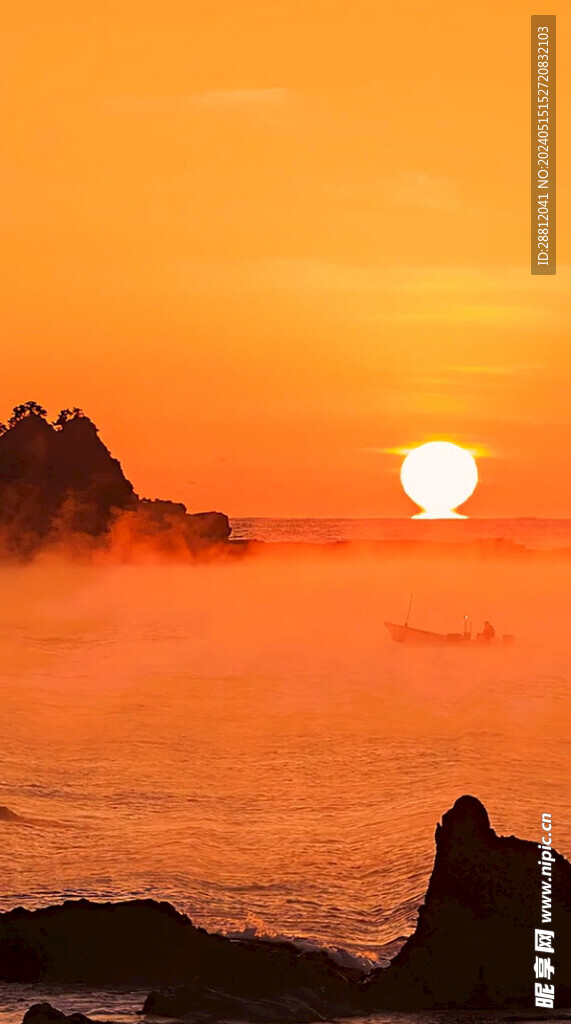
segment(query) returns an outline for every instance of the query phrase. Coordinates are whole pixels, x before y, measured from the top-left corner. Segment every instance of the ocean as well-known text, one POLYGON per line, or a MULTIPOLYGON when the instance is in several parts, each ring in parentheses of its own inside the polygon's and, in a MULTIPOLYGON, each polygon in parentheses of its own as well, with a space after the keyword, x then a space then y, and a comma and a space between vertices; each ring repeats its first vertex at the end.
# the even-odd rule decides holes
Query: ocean
POLYGON ((231 520, 233 539, 262 540, 266 542, 330 543, 344 541, 413 541, 459 543, 480 540, 502 539, 535 549, 571 547, 571 519, 553 520, 533 518, 513 519, 475 519, 427 520, 388 518, 364 519, 309 519, 244 518, 231 520))
MULTIPOLYGON (((0 909, 44 906, 81 895, 99 900, 147 897, 170 901, 199 925, 228 934, 287 936, 341 950, 362 961, 383 962, 412 929, 430 876, 436 823, 460 795, 471 792, 485 803, 497 833, 537 839, 544 810, 553 814, 555 848, 571 858, 570 741, 566 719, 571 663, 567 621, 571 578, 571 521, 243 520, 233 521, 234 537, 283 542, 230 563, 95 565, 46 558, 26 567, 0 567, 0 803, 16 816, 0 820, 0 909), (461 628, 466 613, 478 629, 486 618, 517 640, 506 650, 404 649, 392 642, 382 623, 403 620, 413 592, 412 625, 446 631, 461 628), (471 541, 502 538, 532 550, 528 558, 502 551, 477 554, 471 541), (420 548, 340 545, 340 540, 426 541, 420 548), (429 548, 434 541, 457 544, 448 556, 429 548)), ((26 1006, 45 997, 60 1008, 133 1024, 145 992, 0 988, 0 1022, 19 1024, 26 1006)), ((492 1021, 500 1017, 471 1013, 462 1020, 492 1021)), ((429 1024, 441 1014, 408 1017, 429 1024)), ((401 1018, 391 1015, 375 1018, 380 1024, 401 1018)))

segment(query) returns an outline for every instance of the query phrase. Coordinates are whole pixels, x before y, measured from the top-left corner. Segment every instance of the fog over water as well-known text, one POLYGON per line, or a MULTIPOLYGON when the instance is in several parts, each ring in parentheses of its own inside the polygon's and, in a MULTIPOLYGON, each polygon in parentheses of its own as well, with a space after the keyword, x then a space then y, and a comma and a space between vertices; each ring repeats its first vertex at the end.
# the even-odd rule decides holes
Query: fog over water
POLYGON ((0 803, 19 817, 0 821, 1 907, 46 905, 74 895, 119 899, 138 895, 167 899, 208 929, 300 936, 376 958, 385 943, 412 931, 432 865, 435 824, 461 793, 472 793, 485 803, 497 832, 537 839, 542 811, 553 814, 555 848, 571 857, 568 706, 571 648, 567 635, 571 561, 567 556, 484 557, 460 546, 453 555, 338 549, 316 551, 284 547, 225 564, 93 566, 47 558, 27 567, 0 568, 0 656, 1 660, 0 803), (465 612, 479 629, 484 618, 518 638, 508 649, 405 649, 389 640, 383 620, 403 621, 411 590, 415 595, 412 624, 441 631, 460 630, 465 612))
POLYGON ((561 851, 571 852, 563 815, 568 741, 561 712, 571 663, 565 648, 569 563, 478 561, 468 556, 436 561, 430 557, 318 556, 298 552, 225 565, 91 567, 53 562, 1 570, 3 691, 2 800, 15 812, 31 819, 56 821, 67 828, 6 829, 6 839, 16 857, 5 878, 4 906, 33 893, 47 899, 64 890, 125 894, 148 890, 174 899, 211 927, 240 926, 250 918, 265 927, 358 944, 394 937, 394 924, 410 924, 429 872, 434 823, 460 792, 472 791, 488 804, 496 829, 533 836, 537 811, 550 804, 561 851), (414 586, 416 624, 442 630, 460 628, 465 609, 477 624, 489 617, 499 630, 517 634, 519 644, 507 651, 405 650, 389 641, 382 620, 402 619, 414 586))

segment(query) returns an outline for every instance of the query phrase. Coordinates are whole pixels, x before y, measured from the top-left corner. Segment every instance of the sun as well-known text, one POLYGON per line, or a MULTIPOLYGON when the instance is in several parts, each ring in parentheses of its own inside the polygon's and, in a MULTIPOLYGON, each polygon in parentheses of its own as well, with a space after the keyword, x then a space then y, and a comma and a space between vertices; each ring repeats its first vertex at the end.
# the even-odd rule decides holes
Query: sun
POLYGON ((453 443, 442 441, 434 441, 423 444, 409 452, 404 459, 401 469, 401 482, 406 494, 424 510, 412 518, 467 518, 454 511, 473 494, 478 482, 478 471, 475 459, 469 451, 453 443))

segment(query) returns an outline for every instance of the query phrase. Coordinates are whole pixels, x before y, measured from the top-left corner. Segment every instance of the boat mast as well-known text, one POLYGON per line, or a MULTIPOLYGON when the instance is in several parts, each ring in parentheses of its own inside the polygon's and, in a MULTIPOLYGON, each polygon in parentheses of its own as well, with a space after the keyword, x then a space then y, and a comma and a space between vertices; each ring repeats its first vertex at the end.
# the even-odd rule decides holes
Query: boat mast
POLYGON ((411 593, 409 603, 407 614, 405 622, 405 626, 408 626, 411 611, 413 600, 413 593, 411 593))

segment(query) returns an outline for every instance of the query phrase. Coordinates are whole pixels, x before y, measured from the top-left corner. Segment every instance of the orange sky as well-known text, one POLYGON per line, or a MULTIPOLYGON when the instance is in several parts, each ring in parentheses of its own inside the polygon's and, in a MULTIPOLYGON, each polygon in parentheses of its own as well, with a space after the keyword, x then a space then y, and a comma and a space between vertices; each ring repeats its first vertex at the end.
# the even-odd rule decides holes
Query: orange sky
MULTIPOLYGON (((568 148, 565 113, 559 116, 558 276, 533 278, 529 272, 529 14, 522 2, 409 2, 290 0, 188 0, 29 3, 5 12, 2 39, 2 313, 4 345, 0 383, 0 419, 17 403, 35 398, 55 414, 64 404, 84 407, 141 495, 183 499, 192 510, 216 507, 232 515, 399 516, 414 511, 399 487, 399 458, 384 450, 442 437, 489 451, 480 463, 481 485, 465 510, 476 516, 570 516, 571 383, 568 148)), ((558 106, 570 110, 569 22, 561 17, 558 30, 558 106)))

